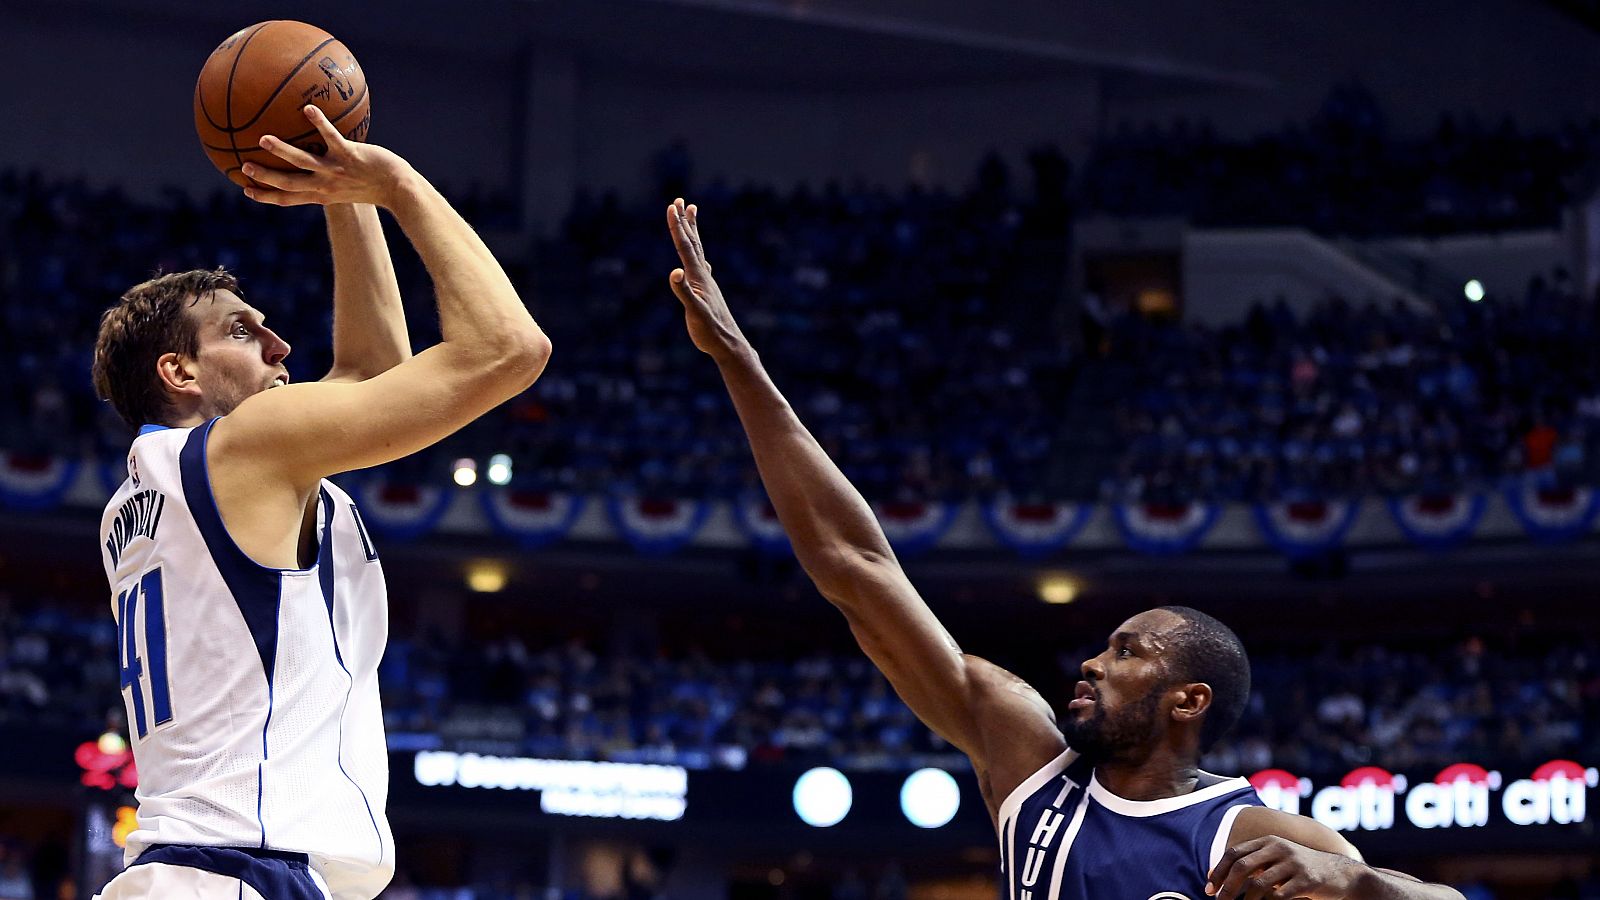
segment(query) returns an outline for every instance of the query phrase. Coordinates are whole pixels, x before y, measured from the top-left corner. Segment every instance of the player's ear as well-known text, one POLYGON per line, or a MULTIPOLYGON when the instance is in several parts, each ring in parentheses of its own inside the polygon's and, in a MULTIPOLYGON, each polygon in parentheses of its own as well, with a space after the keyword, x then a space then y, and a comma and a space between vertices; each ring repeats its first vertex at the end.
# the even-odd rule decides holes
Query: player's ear
POLYGON ((1209 708, 1213 699, 1212 687, 1205 683, 1190 683, 1177 686, 1177 702, 1171 713, 1175 721, 1186 722, 1196 722, 1209 708))
POLYGON ((199 395, 200 389, 197 380, 197 368, 193 359, 177 352, 167 352, 158 357, 156 364, 157 376, 165 390, 173 393, 199 395))

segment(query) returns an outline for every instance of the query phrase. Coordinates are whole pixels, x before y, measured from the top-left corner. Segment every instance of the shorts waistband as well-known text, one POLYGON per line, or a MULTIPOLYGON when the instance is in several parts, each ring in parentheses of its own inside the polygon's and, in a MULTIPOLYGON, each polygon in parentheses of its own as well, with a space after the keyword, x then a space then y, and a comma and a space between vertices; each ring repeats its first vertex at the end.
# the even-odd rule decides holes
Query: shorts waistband
MULTIPOLYGON (((240 853, 259 860, 288 862, 309 865, 310 860, 306 853, 255 847, 245 847, 221 845, 151 844, 141 853, 138 859, 143 861, 147 855, 161 851, 176 850, 180 852, 188 850, 220 850, 240 853)), ((163 852, 156 855, 165 856, 170 854, 163 852)))

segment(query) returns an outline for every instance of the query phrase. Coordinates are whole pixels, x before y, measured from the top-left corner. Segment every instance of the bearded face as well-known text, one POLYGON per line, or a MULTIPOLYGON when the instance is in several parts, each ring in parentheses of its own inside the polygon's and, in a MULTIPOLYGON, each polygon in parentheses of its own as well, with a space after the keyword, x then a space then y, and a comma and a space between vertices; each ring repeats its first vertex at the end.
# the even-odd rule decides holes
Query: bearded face
POLYGON ((1157 690, 1126 703, 1114 705, 1098 700, 1085 708, 1072 710, 1061 724, 1062 733, 1071 747, 1094 764, 1132 760, 1142 758, 1155 739, 1162 696, 1157 690))

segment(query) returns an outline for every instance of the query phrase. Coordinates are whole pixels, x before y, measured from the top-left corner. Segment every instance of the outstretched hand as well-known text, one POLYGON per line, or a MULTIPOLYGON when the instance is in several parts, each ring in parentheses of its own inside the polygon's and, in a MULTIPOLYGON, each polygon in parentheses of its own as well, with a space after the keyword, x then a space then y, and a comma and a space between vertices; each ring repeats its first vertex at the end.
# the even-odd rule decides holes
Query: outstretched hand
POLYGON ((298 171, 272 169, 253 163, 244 163, 242 172, 256 183, 243 189, 248 198, 271 205, 292 206, 312 204, 368 203, 385 207, 391 206, 406 174, 413 171, 403 158, 380 146, 346 140, 316 105, 308 105, 302 110, 328 149, 320 157, 269 134, 259 140, 262 148, 295 167, 298 171))
POLYGON ((673 270, 669 278, 671 288, 685 308, 687 328, 696 347, 718 359, 725 358, 749 347, 711 273, 713 269, 706 259, 698 230, 698 211, 696 205, 686 205, 682 198, 677 198, 667 209, 667 224, 682 266, 673 270))

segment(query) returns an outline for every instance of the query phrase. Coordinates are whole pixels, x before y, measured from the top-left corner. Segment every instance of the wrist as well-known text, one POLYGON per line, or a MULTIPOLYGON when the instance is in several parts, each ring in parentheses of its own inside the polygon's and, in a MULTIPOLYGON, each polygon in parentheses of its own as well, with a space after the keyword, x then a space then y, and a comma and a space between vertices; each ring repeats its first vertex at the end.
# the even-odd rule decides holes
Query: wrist
POLYGON ((1347 883, 1343 895, 1351 900, 1361 900, 1361 898, 1375 898, 1383 896, 1382 889, 1384 883, 1381 874, 1370 866, 1352 860, 1348 869, 1347 883))
POLYGON ((717 365, 724 370, 743 370, 760 367, 759 356, 753 347, 741 337, 739 340, 731 342, 721 349, 711 354, 717 365))
POLYGON ((431 186, 417 171, 407 164, 402 163, 396 170, 390 179, 383 196, 374 203, 399 217, 407 210, 413 208, 431 191, 431 186))

